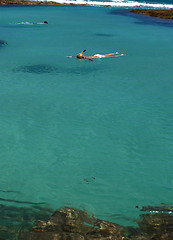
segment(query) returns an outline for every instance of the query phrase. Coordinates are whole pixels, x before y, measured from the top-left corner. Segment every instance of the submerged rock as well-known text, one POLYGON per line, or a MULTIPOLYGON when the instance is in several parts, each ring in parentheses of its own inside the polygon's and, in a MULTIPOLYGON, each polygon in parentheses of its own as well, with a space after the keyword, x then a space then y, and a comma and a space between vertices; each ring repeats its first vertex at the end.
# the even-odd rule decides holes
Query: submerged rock
POLYGON ((0 40, 0 47, 4 45, 8 45, 9 44, 5 41, 4 40, 0 40))
POLYGON ((165 212, 169 213, 173 213, 173 207, 169 206, 145 206, 143 207, 142 207, 141 211, 145 211, 154 212, 161 213, 165 212))
POLYGON ((152 206, 148 206, 146 207, 142 207, 141 211, 146 211, 150 213, 148 213, 140 215, 140 218, 136 221, 138 225, 138 228, 129 228, 129 231, 128 236, 130 240, 172 240, 173 238, 173 215, 168 210, 172 209, 172 207, 168 207, 158 206, 154 207, 152 206))
POLYGON ((14 240, 19 239, 18 236, 19 236, 21 231, 28 233, 35 224, 35 221, 42 219, 45 221, 49 219, 51 213, 52 214, 53 213, 52 209, 45 207, 41 205, 32 205, 32 207, 27 207, 27 204, 25 204, 25 207, 19 207, 1 204, 0 205, 0 240, 14 240))
POLYGON ((16 67, 14 71, 17 72, 19 72, 22 71, 20 72, 31 73, 39 74, 44 73, 49 73, 53 72, 57 70, 56 68, 50 65, 44 64, 39 64, 37 65, 30 65, 22 66, 17 68, 16 67))
POLYGON ((137 227, 124 227, 118 224, 102 220, 89 215, 87 212, 73 208, 68 207, 64 207, 54 212, 50 209, 42 206, 32 206, 32 208, 25 207, 19 208, 10 206, 0 205, 0 240, 73 240, 173 240, 173 214, 166 210, 172 210, 172 207, 163 207, 165 206, 157 207, 148 206, 142 208, 141 211, 146 211, 150 213, 140 215, 140 219, 136 221, 138 225, 137 227), (157 208, 158 212, 154 212, 157 208))
POLYGON ((106 240, 110 239, 115 240, 125 240, 124 231, 123 233, 124 227, 117 224, 106 221, 100 220, 88 215, 86 212, 72 208, 64 207, 59 210, 55 212, 47 222, 37 222, 37 226, 32 228, 32 231, 28 234, 27 238, 21 235, 19 240, 48 240, 46 239, 53 240, 61 240, 59 239, 67 240, 65 239, 72 240, 101 240, 106 240))
POLYGON ((91 66, 93 67, 88 66, 68 67, 69 66, 64 67, 58 66, 57 67, 52 65, 44 64, 37 64, 33 65, 26 65, 17 67, 13 69, 13 72, 19 72, 37 74, 63 74, 74 75, 89 74, 93 72, 97 71, 100 69, 96 66, 91 66))
POLYGON ((173 216, 163 213, 157 213, 153 214, 149 213, 151 214, 145 214, 141 215, 141 219, 137 221, 138 225, 139 225, 140 235, 143 236, 147 236, 147 239, 149 240, 156 239, 160 239, 169 240, 173 239, 173 216))
POLYGON ((113 223, 95 218, 94 216, 89 216, 86 212, 72 208, 64 207, 54 213, 47 222, 37 222, 37 226, 33 227, 31 232, 28 235, 26 239, 21 236, 20 240, 47 240, 45 239, 54 240, 67 240, 65 239, 74 240, 106 240, 110 239, 115 240, 173 240, 173 216, 169 214, 164 213, 160 214, 146 213, 148 214, 142 214, 137 222, 138 226, 137 228, 131 227, 124 227, 115 223, 113 223))

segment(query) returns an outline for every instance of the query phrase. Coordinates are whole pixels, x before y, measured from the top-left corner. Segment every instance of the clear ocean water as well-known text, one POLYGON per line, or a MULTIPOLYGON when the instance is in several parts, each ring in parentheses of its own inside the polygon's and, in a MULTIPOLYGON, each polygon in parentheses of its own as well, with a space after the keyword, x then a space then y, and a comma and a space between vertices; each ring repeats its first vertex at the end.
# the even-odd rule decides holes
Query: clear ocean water
POLYGON ((46 6, 42 7, 0 7, 0 39, 9 42, 0 48, 0 191, 1 198, 35 202, 45 202, 55 209, 65 205, 86 210, 99 218, 127 225, 133 224, 133 220, 138 217, 139 211, 135 206, 158 205, 165 203, 172 204, 173 194, 173 92, 173 25, 164 20, 160 20, 147 17, 126 14, 123 8, 89 7, 64 7, 46 6), (125 57, 79 61, 75 58, 66 58, 66 56, 75 55, 87 48, 86 55, 103 54, 117 51, 125 54, 125 57), (48 20, 48 25, 32 26, 16 24, 22 22, 38 22, 48 20))

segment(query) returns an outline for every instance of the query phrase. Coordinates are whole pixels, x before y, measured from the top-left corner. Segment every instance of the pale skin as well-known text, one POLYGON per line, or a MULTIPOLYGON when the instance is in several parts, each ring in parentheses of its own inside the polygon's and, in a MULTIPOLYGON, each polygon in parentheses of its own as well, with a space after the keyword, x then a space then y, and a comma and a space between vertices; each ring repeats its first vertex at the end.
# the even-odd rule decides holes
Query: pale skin
POLYGON ((30 25, 41 24, 39 25, 44 24, 49 24, 47 22, 43 22, 33 23, 25 22, 24 24, 30 25))
POLYGON ((41 22, 39 23, 35 23, 38 24, 46 24, 48 23, 41 22))

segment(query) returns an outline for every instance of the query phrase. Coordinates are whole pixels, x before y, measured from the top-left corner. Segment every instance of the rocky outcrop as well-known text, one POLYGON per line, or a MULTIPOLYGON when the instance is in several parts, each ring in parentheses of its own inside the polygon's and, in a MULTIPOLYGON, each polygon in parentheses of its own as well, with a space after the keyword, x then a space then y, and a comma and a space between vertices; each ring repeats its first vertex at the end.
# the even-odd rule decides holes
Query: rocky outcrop
POLYGON ((96 218, 92 215, 87 214, 87 212, 73 208, 63 207, 58 210, 54 211, 43 204, 31 205, 31 207, 17 207, 7 206, 0 204, 0 240, 173 240, 173 206, 146 206, 141 209, 136 205, 136 208, 145 213, 140 215, 140 217, 136 222, 138 226, 136 227, 122 226, 118 224, 96 218))
POLYGON ((124 231, 124 227, 117 224, 102 220, 97 219, 93 216, 89 216, 86 212, 72 208, 64 207, 54 213, 47 222, 37 221, 37 226, 33 227, 31 232, 26 236, 26 233, 21 232, 20 236, 20 240, 109 240, 125 240, 124 231))
POLYGON ((150 212, 141 215, 139 220, 137 220, 138 227, 124 227, 115 223, 113 223, 95 218, 94 216, 89 216, 86 212, 72 208, 64 207, 54 213, 47 222, 41 221, 37 221, 37 226, 34 226, 31 231, 27 233, 21 231, 19 238, 19 240, 173 240, 173 217, 170 210, 173 208, 156 207, 157 211, 153 210, 153 207, 149 206, 140 210, 150 212))
POLYGON ((152 17, 156 17, 166 19, 171 19, 172 21, 173 17, 173 9, 134 9, 136 10, 132 10, 130 11, 136 14, 140 14, 152 16, 152 17))
POLYGON ((39 5, 37 6, 44 5, 58 5, 56 6, 63 5, 72 5, 72 6, 76 4, 71 4, 71 3, 69 4, 53 2, 54 1, 50 2, 52 1, 49 2, 45 1, 35 1, 19 0, 0 0, 0 5, 39 5))

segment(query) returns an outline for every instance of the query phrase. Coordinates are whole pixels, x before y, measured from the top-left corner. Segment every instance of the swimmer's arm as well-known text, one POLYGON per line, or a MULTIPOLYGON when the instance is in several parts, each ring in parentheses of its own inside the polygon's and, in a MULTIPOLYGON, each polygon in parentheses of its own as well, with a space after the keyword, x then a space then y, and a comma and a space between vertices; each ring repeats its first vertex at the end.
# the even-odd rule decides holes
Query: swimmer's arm
POLYGON ((75 56, 65 56, 68 58, 77 57, 75 56))

